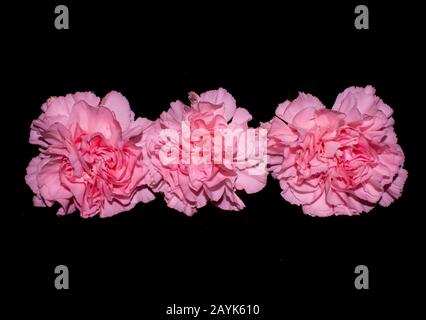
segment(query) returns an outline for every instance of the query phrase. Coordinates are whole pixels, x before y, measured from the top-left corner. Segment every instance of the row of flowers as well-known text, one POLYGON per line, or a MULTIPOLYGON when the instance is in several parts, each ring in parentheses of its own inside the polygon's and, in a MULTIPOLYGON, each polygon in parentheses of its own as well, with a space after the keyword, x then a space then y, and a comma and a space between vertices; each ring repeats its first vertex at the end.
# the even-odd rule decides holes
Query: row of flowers
POLYGON ((199 94, 189 93, 189 106, 177 100, 155 121, 135 117, 126 98, 114 90, 101 99, 90 92, 80 92, 60 97, 51 97, 41 106, 42 114, 31 124, 30 143, 39 146, 40 154, 30 161, 25 179, 34 193, 33 202, 35 206, 51 206, 57 201, 60 205, 57 215, 66 215, 78 210, 83 218, 95 216, 108 217, 131 209, 139 202, 146 203, 153 200, 156 193, 162 194, 168 206, 190 216, 209 202, 224 210, 241 211, 245 206, 238 193, 257 193, 265 187, 269 173, 280 182, 282 197, 292 204, 301 206, 305 214, 323 217, 342 214, 352 215, 370 211, 376 205, 388 206, 400 196, 407 176, 407 171, 403 168, 404 154, 397 142, 391 108, 375 95, 375 88, 368 86, 364 88, 351 87, 339 94, 332 108, 328 109, 314 96, 302 93, 293 101, 286 101, 278 106, 273 119, 253 129, 247 123, 253 118, 246 109, 237 106, 235 99, 224 88, 199 94))

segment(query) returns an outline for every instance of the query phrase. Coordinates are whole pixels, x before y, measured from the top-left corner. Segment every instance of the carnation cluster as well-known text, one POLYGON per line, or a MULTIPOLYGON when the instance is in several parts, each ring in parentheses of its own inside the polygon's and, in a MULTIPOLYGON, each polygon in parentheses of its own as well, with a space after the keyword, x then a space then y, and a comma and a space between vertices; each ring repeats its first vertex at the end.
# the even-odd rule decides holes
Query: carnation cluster
POLYGON ((278 106, 273 119, 256 127, 249 125, 252 117, 248 110, 239 106, 233 96, 222 88, 199 94, 190 91, 187 103, 176 101, 154 121, 143 118, 136 118, 127 99, 118 92, 111 91, 102 100, 90 92, 80 92, 62 97, 51 97, 41 106, 42 114, 31 124, 30 143, 39 146, 40 153, 30 161, 25 179, 34 194, 33 201, 35 206, 50 206, 59 203, 57 215, 66 215, 78 210, 83 218, 95 216, 108 217, 129 210, 140 202, 145 203, 154 199, 156 194, 163 197, 167 206, 190 216, 208 204, 224 210, 240 211, 245 207, 239 195, 259 192, 266 184, 268 174, 279 181, 284 199, 292 204, 300 205, 304 213, 312 216, 351 215, 369 211, 377 205, 388 206, 401 195, 407 175, 404 165, 404 154, 397 142, 391 108, 375 95, 375 88, 368 86, 364 88, 351 87, 339 94, 332 108, 328 109, 314 96, 302 93, 293 101, 288 100, 278 106))
POLYGON ((393 128, 394 120, 392 116, 393 110, 375 95, 375 89, 370 85, 365 88, 351 87, 339 94, 332 108, 328 109, 314 96, 302 93, 293 101, 286 101, 277 107, 274 118, 264 126, 268 128, 268 162, 273 177, 279 180, 282 191, 281 196, 289 202, 301 206, 305 214, 322 217, 341 214, 352 215, 370 211, 377 204, 387 206, 400 196, 407 176, 407 171, 403 168, 404 156, 402 149, 397 143, 397 138, 393 128))

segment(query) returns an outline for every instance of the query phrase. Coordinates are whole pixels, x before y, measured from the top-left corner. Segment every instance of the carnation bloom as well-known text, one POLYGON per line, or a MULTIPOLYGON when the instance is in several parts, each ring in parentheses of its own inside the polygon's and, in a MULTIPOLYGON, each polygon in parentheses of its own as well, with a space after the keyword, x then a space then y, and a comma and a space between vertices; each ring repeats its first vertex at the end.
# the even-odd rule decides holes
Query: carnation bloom
POLYGON ((168 206, 189 215, 194 214, 198 208, 203 207, 209 201, 224 210, 240 210, 244 208, 244 204, 237 194, 236 190, 243 190, 248 193, 256 193, 265 186, 267 174, 266 165, 266 130, 248 128, 248 122, 253 118, 246 109, 237 108, 235 100, 224 88, 203 93, 199 96, 194 93, 189 93, 190 107, 179 101, 173 102, 169 110, 162 113, 160 117, 150 128, 141 143, 146 145, 146 149, 151 162, 150 177, 150 186, 154 191, 163 193, 168 206))
POLYGON ((316 97, 301 93, 294 101, 286 101, 278 106, 275 117, 265 126, 269 129, 268 136, 268 164, 274 178, 279 179, 283 198, 293 204, 301 205, 305 214, 322 217, 341 214, 352 215, 370 211, 377 203, 383 206, 387 206, 400 196, 407 176, 407 171, 403 168, 404 154, 397 141, 393 127, 394 121, 392 117, 393 110, 375 95, 375 88, 368 86, 364 88, 351 87, 339 94, 332 109, 326 109, 316 97))
POLYGON ((130 209, 139 201, 148 202, 154 198, 153 194, 147 189, 144 182, 147 170, 142 157, 142 148, 135 144, 141 139, 144 129, 150 125, 150 121, 142 118, 135 120, 127 99, 119 93, 112 91, 101 100, 90 92, 70 94, 63 97, 51 97, 41 107, 43 112, 40 117, 32 122, 29 142, 40 146, 41 154, 32 159, 27 169, 26 181, 35 194, 33 200, 34 206, 51 206, 55 201, 61 205, 57 213, 59 215, 69 214, 78 209, 82 217, 90 217, 98 214, 102 217, 108 217, 130 209))

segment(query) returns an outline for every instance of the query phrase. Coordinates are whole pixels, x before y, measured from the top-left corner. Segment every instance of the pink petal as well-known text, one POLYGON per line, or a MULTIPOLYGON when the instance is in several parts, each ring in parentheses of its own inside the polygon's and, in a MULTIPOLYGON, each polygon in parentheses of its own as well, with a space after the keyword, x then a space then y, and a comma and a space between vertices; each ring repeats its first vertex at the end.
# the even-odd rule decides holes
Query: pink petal
POLYGON ((292 101, 287 101, 279 105, 276 111, 276 115, 288 123, 292 123, 295 116, 302 110, 307 108, 317 110, 323 109, 324 107, 318 98, 311 95, 300 92, 298 97, 292 101))
POLYGON ((40 169, 40 165, 42 161, 41 157, 37 156, 32 159, 29 164, 26 170, 26 173, 25 180, 27 184, 35 194, 39 194, 39 189, 37 179, 40 169))
POLYGON ((266 175, 251 175, 244 171, 242 171, 238 173, 235 185, 238 190, 244 189, 248 194, 255 193, 261 190, 265 187, 267 178, 266 175))
POLYGON ((246 109, 242 108, 237 108, 233 116, 232 124, 241 125, 245 124, 251 120, 252 120, 252 116, 251 115, 246 109))
POLYGON ((120 123, 122 131, 126 131, 129 128, 130 124, 134 119, 134 114, 130 107, 128 100, 120 93, 115 91, 112 91, 106 95, 102 100, 101 105, 107 108, 113 112, 118 122, 120 123))
POLYGON ((224 115, 226 120, 229 121, 232 117, 233 116, 236 109, 236 102, 232 95, 228 93, 225 89, 221 88, 217 89, 219 90, 214 90, 208 91, 200 95, 199 101, 203 101, 213 103, 211 104, 219 105, 223 104, 225 111, 224 115))
POLYGON ((385 207, 389 206, 394 200, 399 198, 401 196, 404 185, 408 176, 408 171, 402 168, 401 168, 397 175, 391 184, 387 188, 379 202, 379 204, 385 207))

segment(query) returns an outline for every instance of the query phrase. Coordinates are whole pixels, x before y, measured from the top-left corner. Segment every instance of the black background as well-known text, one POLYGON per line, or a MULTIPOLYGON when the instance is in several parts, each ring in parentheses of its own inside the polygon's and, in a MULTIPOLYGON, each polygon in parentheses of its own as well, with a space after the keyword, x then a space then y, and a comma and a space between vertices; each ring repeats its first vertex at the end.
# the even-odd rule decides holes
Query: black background
POLYGON ((354 23, 356 1, 343 4, 269 1, 234 4, 217 1, 143 4, 119 1, 108 3, 60 1, 40 4, 18 4, 2 7, 5 104, 2 108, 13 113, 2 120, 2 128, 6 130, 2 159, 12 161, 5 168, 3 211, 1 220, 3 283, 7 301, 16 302, 15 313, 28 311, 59 316, 69 314, 100 317, 115 312, 122 318, 166 319, 165 310, 168 305, 257 304, 261 305, 261 319, 279 319, 295 310, 300 318, 305 315, 370 315, 371 310, 380 315, 401 309, 407 312, 414 310, 424 291, 420 261, 424 251, 422 230, 421 177, 424 101, 422 12, 410 3, 399 4, 364 2, 370 9, 370 30, 355 30, 354 23), (32 194, 24 179, 26 165, 39 151, 28 143, 30 122, 40 115, 40 106, 48 97, 89 90, 101 97, 111 90, 118 90, 127 97, 136 115, 154 119, 176 99, 186 101, 188 91, 199 92, 224 87, 236 98, 238 106, 247 108, 253 116, 252 125, 268 121, 279 103, 296 97, 298 91, 310 92, 330 108, 337 94, 352 85, 363 86, 374 85, 380 97, 393 108, 399 142, 404 150, 409 177, 402 196, 388 208, 377 207, 369 213, 354 217, 313 218, 302 214, 301 208, 286 203, 281 197, 278 182, 270 178, 262 191, 249 196, 241 194, 247 208, 240 212, 226 212, 208 205, 190 218, 167 207, 160 194, 154 201, 108 219, 82 219, 76 214, 60 218, 55 215, 57 208, 33 208, 31 202, 32 194), (370 272, 370 290, 357 291, 354 287, 354 267, 360 264, 368 265, 370 272), (70 291, 54 289, 54 267, 60 264, 68 265, 70 272, 70 291), (67 4, 70 12, 70 30, 56 30, 54 9, 57 4, 67 4))

